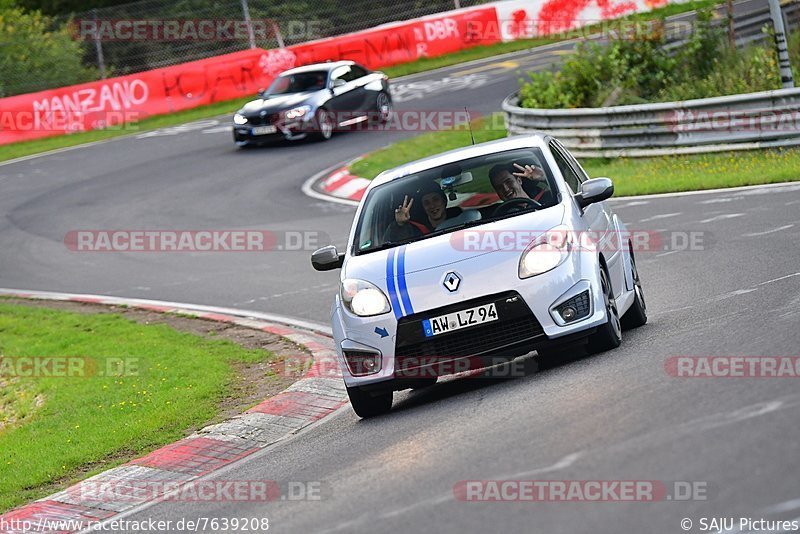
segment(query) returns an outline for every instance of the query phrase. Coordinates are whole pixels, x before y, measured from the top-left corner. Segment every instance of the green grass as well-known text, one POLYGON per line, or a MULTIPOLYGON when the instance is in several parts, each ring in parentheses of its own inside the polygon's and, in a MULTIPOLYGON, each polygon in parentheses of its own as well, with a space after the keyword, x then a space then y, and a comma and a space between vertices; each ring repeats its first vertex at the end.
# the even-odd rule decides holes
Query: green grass
MULTIPOLYGON (((218 103, 179 112, 151 117, 118 129, 95 130, 0 146, 0 162, 52 150, 69 147, 155 129, 183 124, 187 122, 233 113, 253 97, 247 97, 218 103)), ((524 40, 480 46, 433 58, 424 58, 411 62, 381 69, 388 75, 393 78, 520 50, 528 49, 585 34, 600 25, 592 25, 586 28, 571 32, 557 38, 544 38, 524 40)), ((717 0, 696 0, 680 4, 671 4, 647 13, 634 14, 622 18, 625 20, 645 20, 658 16, 669 16, 717 4, 717 0)))
POLYGON ((235 384, 233 363, 262 361, 273 356, 265 351, 246 350, 229 341, 205 339, 195 335, 179 332, 166 325, 145 325, 133 322, 118 314, 89 315, 0 302, 0 356, 7 358, 19 357, 78 356, 89 358, 83 368, 92 369, 95 361, 100 372, 92 376, 12 378, 0 358, 0 373, 5 368, 5 376, 0 376, 0 422, 15 418, 15 422, 0 429, 0 512, 37 498, 95 472, 101 471, 185 436, 188 431, 215 419, 221 402, 235 384), (109 358, 127 359, 129 371, 135 364, 138 373, 105 376, 109 358))
MULTIPOLYGON (((581 163, 591 177, 610 177, 615 183, 615 195, 621 196, 708 189, 782 182, 800 180, 800 149, 741 151, 710 154, 662 157, 601 159, 581 158, 581 163)), ((464 129, 431 132, 400 141, 370 154, 350 167, 352 174, 371 179, 383 171, 411 161, 470 144, 469 133, 464 129)), ((502 126, 502 114, 496 114, 491 117, 472 123, 476 142, 483 142, 506 137, 506 131, 502 126)))

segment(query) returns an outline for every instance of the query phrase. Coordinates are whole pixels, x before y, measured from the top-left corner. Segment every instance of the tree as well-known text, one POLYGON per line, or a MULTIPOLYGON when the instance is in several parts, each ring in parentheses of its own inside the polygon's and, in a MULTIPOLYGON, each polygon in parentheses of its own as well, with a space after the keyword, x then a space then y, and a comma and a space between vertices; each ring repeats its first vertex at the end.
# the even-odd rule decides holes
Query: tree
POLYGON ((37 11, 28 13, 20 8, 11 6, 9 0, 0 0, 0 48, 3 52, 0 56, 0 97, 32 92, 54 87, 76 84, 96 79, 96 71, 83 65, 81 61, 83 54, 82 43, 74 39, 69 29, 64 25, 58 25, 50 18, 37 11))

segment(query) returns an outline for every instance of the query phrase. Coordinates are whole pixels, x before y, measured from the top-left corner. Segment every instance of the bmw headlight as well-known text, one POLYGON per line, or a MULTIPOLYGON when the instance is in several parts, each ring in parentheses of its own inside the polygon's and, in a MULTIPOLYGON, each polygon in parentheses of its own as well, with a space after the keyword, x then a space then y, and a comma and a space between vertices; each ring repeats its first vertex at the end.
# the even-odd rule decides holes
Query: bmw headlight
POLYGON ((306 105, 307 106, 302 106, 295 108, 289 110, 284 112, 285 117, 290 120, 303 117, 307 113, 310 111, 311 107, 306 105))
POLYGON ((521 279, 527 278, 547 272, 555 268, 565 261, 572 249, 572 234, 567 226, 558 226, 546 232, 531 243, 521 255, 518 272, 521 279))
POLYGON ((347 279, 342 282, 340 292, 342 301, 352 313, 362 317, 378 315, 391 311, 391 307, 387 298, 381 290, 373 284, 366 281, 355 279, 347 279))
POLYGON ((247 123, 248 119, 243 115, 239 113, 236 113, 233 117, 233 122, 238 125, 242 125, 247 123))

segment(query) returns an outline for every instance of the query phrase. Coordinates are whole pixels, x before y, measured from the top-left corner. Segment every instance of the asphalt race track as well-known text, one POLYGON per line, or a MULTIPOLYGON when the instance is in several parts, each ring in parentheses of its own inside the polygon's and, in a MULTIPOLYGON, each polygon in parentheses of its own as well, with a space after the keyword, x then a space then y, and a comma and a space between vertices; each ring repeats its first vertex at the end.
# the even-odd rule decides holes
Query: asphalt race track
MULTIPOLYGON (((632 229, 653 231, 664 239, 658 248, 637 254, 650 314, 648 326, 626 333, 620 349, 591 357, 522 361, 523 372, 511 378, 453 378, 428 389, 397 394, 391 414, 362 422, 348 408, 289 439, 236 463, 211 477, 229 480, 319 481, 323 490, 321 500, 264 502, 162 503, 134 510, 126 519, 171 519, 211 517, 269 517, 271 532, 567 532, 571 533, 682 532, 681 519, 691 518, 698 533, 700 518, 800 519, 799 380, 790 378, 675 378, 664 369, 671 356, 800 356, 800 184, 741 190, 615 200, 613 206, 632 229), (460 481, 489 479, 560 480, 646 480, 691 482, 706 488, 704 499, 651 502, 465 502, 455 499, 453 489, 460 481)), ((299 188, 310 175, 414 132, 340 134, 327 143, 303 143, 248 150, 234 148, 226 122, 207 121, 198 125, 144 134, 0 166, 0 287, 116 295, 267 311, 326 324, 339 273, 317 273, 310 268, 309 251, 254 253, 82 253, 68 251, 63 239, 67 231, 85 229, 254 229, 323 232, 337 245, 345 244, 354 209, 309 198, 299 188)), ((563 45, 506 59, 458 66, 396 82, 402 110, 469 108, 483 115, 498 109, 500 101, 517 87, 518 69, 555 62, 563 45)))

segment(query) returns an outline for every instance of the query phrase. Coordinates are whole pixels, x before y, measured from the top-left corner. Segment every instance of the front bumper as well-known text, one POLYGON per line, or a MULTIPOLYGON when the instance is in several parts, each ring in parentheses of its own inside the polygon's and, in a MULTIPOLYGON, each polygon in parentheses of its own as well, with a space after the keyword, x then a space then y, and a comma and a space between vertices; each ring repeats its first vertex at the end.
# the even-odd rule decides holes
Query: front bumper
POLYGON ((336 303, 333 312, 333 329, 345 382, 349 386, 370 386, 403 389, 395 384, 407 378, 412 379, 451 374, 478 368, 563 343, 571 343, 583 340, 606 321, 599 279, 599 269, 596 262, 579 261, 575 253, 572 258, 550 272, 517 282, 513 290, 465 299, 396 319, 392 314, 366 318, 355 317, 336 303), (488 303, 495 302, 500 320, 425 338, 421 324, 422 320, 488 303), (349 349, 381 353, 382 366, 379 372, 365 376, 353 377, 345 364, 344 351, 349 349), (586 291, 589 291, 589 312, 577 321, 565 322, 556 311, 559 305, 586 291), (385 338, 375 336, 375 330, 385 330, 391 334, 385 338))
POLYGON ((306 137, 311 129, 309 122, 301 120, 284 123, 280 122, 272 124, 275 126, 275 132, 269 134, 255 135, 252 129, 262 126, 270 126, 261 124, 257 125, 248 124, 242 125, 233 124, 233 139, 236 145, 243 146, 253 144, 263 144, 286 140, 292 141, 302 139, 306 137))

